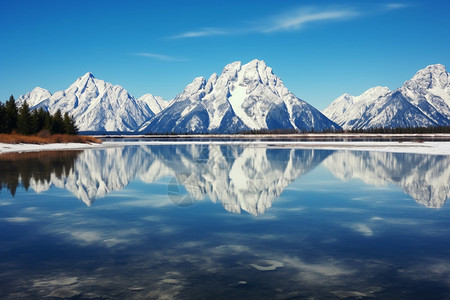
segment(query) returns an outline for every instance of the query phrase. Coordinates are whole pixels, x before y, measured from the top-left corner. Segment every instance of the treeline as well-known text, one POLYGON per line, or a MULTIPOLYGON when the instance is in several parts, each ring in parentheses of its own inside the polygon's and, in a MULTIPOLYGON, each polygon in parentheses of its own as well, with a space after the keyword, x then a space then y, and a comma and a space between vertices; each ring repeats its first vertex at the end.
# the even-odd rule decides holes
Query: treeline
POLYGON ((319 133, 340 133, 344 132, 343 130, 339 129, 333 129, 333 128, 321 130, 322 131, 312 129, 308 130, 301 130, 292 128, 289 128, 285 129, 258 129, 240 132, 238 133, 241 134, 250 134, 248 135, 257 134, 298 134, 319 133))
POLYGON ((246 134, 250 135, 255 134, 293 134, 316 133, 357 133, 380 134, 417 134, 440 133, 450 133, 450 126, 434 126, 430 127, 409 127, 387 128, 377 127, 379 128, 363 129, 339 130, 330 129, 321 131, 309 130, 283 129, 278 129, 266 130, 268 129, 253 130, 240 132, 240 134, 246 134))
POLYGON ((347 133, 361 133, 384 134, 417 134, 440 133, 450 133, 450 126, 434 126, 430 127, 409 127, 387 128, 383 128, 381 127, 369 129, 356 129, 344 131, 347 133))
POLYGON ((30 107, 25 100, 21 106, 22 107, 17 107, 14 97, 12 95, 9 100, 4 104, 0 101, 0 133, 5 133, 9 134, 15 132, 25 135, 29 135, 36 134, 40 132, 47 132, 51 134, 67 134, 74 135, 78 134, 78 128, 76 127, 74 119, 66 112, 63 116, 60 110, 57 110, 53 115, 41 108, 30 111, 30 107))

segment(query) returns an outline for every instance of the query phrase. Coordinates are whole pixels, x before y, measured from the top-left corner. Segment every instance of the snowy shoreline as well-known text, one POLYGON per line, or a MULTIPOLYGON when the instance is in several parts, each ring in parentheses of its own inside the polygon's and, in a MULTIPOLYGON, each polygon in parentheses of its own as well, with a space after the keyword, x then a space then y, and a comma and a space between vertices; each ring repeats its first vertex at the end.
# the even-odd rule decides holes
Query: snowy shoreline
POLYGON ((0 154, 4 153, 23 152, 50 151, 101 149, 126 146, 153 145, 242 145, 252 147, 287 148, 334 150, 368 151, 406 153, 428 154, 435 155, 450 155, 450 141, 370 141, 288 141, 272 140, 262 141, 257 139, 239 140, 182 140, 176 141, 170 140, 128 141, 125 139, 122 141, 105 141, 101 144, 83 144, 79 143, 59 144, 10 144, 0 143, 0 154))

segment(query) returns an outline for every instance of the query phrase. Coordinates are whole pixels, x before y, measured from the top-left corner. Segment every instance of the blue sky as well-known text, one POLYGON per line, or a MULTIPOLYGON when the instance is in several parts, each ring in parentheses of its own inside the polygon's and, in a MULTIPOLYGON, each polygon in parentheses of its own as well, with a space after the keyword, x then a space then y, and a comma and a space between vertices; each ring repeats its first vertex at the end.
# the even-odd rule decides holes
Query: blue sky
POLYGON ((439 63, 450 66, 450 24, 449 20, 450 2, 445 0, 413 1, 311 1, 242 1, 84 1, 13 1, 1 0, 0 5, 0 99, 5 102, 12 93, 16 98, 39 85, 53 92, 65 89, 85 72, 92 72, 97 78, 122 86, 137 98, 148 92, 170 100, 197 76, 209 77, 213 72, 220 73, 226 64, 239 60, 245 63, 255 58, 264 60, 295 95, 320 109, 325 108, 333 99, 346 92, 356 95, 373 86, 382 85, 394 89, 398 87, 418 70, 430 64, 439 63))

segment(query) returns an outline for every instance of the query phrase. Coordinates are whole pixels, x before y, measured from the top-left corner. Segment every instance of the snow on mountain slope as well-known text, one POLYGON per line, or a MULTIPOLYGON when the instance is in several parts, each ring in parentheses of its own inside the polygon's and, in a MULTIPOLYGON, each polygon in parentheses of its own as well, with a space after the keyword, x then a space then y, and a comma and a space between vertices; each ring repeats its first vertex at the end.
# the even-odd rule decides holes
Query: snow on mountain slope
POLYGON ((418 71, 410 80, 406 81, 400 89, 402 93, 410 99, 411 103, 418 107, 422 112, 437 123, 444 125, 450 125, 450 76, 445 67, 440 64, 435 64, 418 71))
POLYGON ((354 96, 347 94, 342 95, 333 101, 323 112, 327 117, 334 121, 344 129, 348 129, 352 128, 354 124, 359 121, 372 102, 376 102, 381 97, 385 96, 390 93, 389 88, 377 86, 370 89, 358 96, 354 96))
POLYGON ((450 78, 444 66, 438 64, 436 65, 431 65, 417 72, 411 80, 406 81, 402 87, 395 91, 391 92, 386 88, 377 87, 370 89, 358 97, 345 94, 336 99, 324 110, 324 114, 337 123, 345 129, 365 129, 379 127, 393 128, 398 127, 414 127, 445 126, 450 125, 450 78))
POLYGON ((206 132, 229 133, 252 129, 288 129, 311 130, 337 129, 338 126, 313 107, 295 96, 285 87, 282 82, 263 61, 255 60, 243 65, 238 61, 230 64, 225 67, 220 76, 214 74, 207 80, 202 77, 195 78, 193 82, 187 86, 181 94, 177 95, 169 107, 141 128, 144 132, 206 132))
POLYGON ((165 101, 162 97, 156 96, 151 95, 153 94, 146 94, 137 99, 138 104, 139 103, 143 103, 148 106, 148 110, 149 108, 154 114, 158 114, 158 113, 166 108, 169 103, 169 101, 165 101))
POLYGON ((102 80, 96 79, 91 73, 87 73, 79 78, 67 89, 63 91, 56 92, 52 95, 43 91, 33 93, 36 89, 20 98, 21 100, 30 99, 29 105, 32 109, 42 107, 51 113, 55 113, 59 109, 63 113, 67 112, 73 116, 80 131, 134 131, 145 121, 155 115, 151 107, 157 108, 165 105, 160 98, 146 96, 139 100, 137 100, 122 87, 117 85, 113 85, 102 80))
POLYGON ((17 105, 20 107, 23 103, 26 100, 29 107, 34 107, 41 103, 43 101, 51 97, 51 93, 47 90, 39 87, 35 87, 32 91, 20 96, 17 100, 17 105))

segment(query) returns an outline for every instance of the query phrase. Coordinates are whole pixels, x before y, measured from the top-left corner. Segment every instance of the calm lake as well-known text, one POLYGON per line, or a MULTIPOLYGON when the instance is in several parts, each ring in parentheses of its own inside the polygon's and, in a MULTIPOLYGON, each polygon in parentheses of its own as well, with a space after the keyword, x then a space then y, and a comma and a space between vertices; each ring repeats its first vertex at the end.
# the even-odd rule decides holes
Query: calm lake
POLYGON ((314 150, 243 145, 182 145, 130 146, 67 152, 62 151, 0 155, 0 299, 7 299, 280 299, 450 299, 450 211, 446 200, 450 194, 450 156, 373 152, 314 150))

